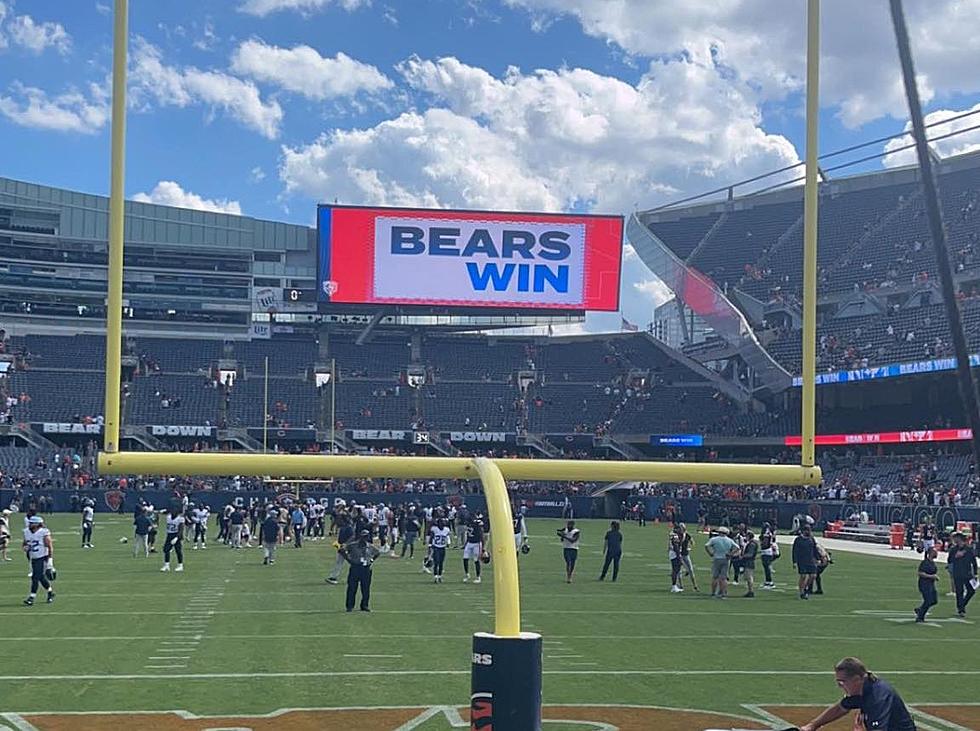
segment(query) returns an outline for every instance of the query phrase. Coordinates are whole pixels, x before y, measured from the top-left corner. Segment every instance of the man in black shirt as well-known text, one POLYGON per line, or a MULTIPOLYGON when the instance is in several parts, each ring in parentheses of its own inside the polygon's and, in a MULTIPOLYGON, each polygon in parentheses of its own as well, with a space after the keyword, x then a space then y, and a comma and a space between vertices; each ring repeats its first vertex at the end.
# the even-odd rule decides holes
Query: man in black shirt
POLYGON ((937 555, 935 548, 929 548, 924 551, 924 558, 918 566, 918 588, 923 600, 922 604, 915 611, 917 623, 924 622, 927 613, 930 608, 938 603, 937 589, 938 571, 934 561, 937 555))
POLYGON ((819 558, 815 541, 812 536, 811 530, 808 525, 804 525, 800 530, 799 534, 794 541, 792 549, 792 560, 794 565, 798 567, 799 579, 798 587, 800 599, 808 599, 817 570, 817 564, 819 558))
POLYGON ((270 565, 275 563, 275 553, 278 546, 282 541, 282 531, 276 514, 270 511, 260 526, 260 540, 264 550, 263 565, 270 565))
POLYGON ((963 533, 957 532, 952 535, 953 545, 949 551, 947 561, 950 567, 956 598, 958 616, 962 618, 966 616, 966 608, 975 593, 975 588, 972 583, 977 576, 977 558, 973 548, 967 544, 963 533))
POLYGON ((601 573, 599 580, 604 581, 611 563, 613 568, 612 579, 613 583, 617 580, 618 576, 622 551, 622 547, 623 535, 620 530, 620 525, 619 521, 612 521, 610 525, 610 530, 605 534, 604 543, 604 548, 605 558, 601 573))
POLYGON ((869 671, 858 658, 849 657, 841 660, 835 667, 835 679, 837 684, 846 694, 845 698, 827 709, 811 722, 800 727, 800 731, 814 731, 848 715, 851 710, 859 710, 864 729, 872 731, 916 731, 916 726, 899 694, 886 682, 869 671))
POLYGON ((358 587, 361 593, 360 610, 366 612, 370 612, 369 606, 373 564, 380 554, 380 550, 373 545, 370 530, 362 530, 357 540, 353 540, 343 545, 340 549, 340 553, 350 565, 347 582, 346 605, 346 612, 352 612, 356 600, 358 587))

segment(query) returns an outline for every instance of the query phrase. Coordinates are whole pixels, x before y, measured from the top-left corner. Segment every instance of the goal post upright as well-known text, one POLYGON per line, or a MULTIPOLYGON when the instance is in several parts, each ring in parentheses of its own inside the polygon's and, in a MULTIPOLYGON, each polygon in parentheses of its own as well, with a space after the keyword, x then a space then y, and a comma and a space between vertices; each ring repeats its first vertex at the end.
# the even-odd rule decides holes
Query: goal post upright
POLYGON ((104 451, 111 453, 120 451, 119 439, 121 415, 120 401, 123 274, 125 183, 125 154, 128 0, 115 0, 113 19, 113 58, 112 81, 110 182, 106 316, 106 369, 104 411, 104 451))
POLYGON ((813 467, 815 463, 816 337, 818 209, 819 203, 818 174, 819 90, 820 0, 808 0, 806 21, 807 33, 806 66, 806 152, 804 201, 802 351, 801 416, 801 466, 813 467))
MULTIPOLYGON (((114 0, 111 152, 106 323, 104 446, 98 457, 98 471, 104 475, 232 475, 286 478, 431 478, 481 480, 490 519, 494 568, 495 635, 474 635, 472 717, 497 718, 495 714, 524 713, 530 722, 507 727, 540 728, 541 678, 541 636, 521 632, 518 558, 512 539, 512 517, 506 481, 634 481, 758 485, 819 485, 822 474, 814 459, 817 203, 817 134, 818 114, 819 0, 807 0, 807 156, 804 225, 804 261, 802 435, 801 463, 797 465, 583 460, 557 460, 327 455, 288 455, 260 453, 182 453, 122 452, 120 443, 125 167, 126 75, 128 0, 114 0)), ((336 371, 332 366, 331 388, 335 387, 336 371)))

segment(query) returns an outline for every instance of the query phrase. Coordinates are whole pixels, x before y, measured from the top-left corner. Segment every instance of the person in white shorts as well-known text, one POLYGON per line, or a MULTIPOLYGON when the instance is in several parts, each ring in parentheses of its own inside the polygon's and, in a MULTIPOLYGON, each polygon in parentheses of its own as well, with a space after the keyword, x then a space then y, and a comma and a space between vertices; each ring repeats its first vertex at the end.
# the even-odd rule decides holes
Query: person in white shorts
POLYGON ((471 559, 474 563, 476 576, 473 583, 481 583, 481 561, 484 551, 484 524, 482 518, 479 514, 472 518, 466 526, 465 543, 463 550, 464 584, 470 580, 469 565, 471 559))

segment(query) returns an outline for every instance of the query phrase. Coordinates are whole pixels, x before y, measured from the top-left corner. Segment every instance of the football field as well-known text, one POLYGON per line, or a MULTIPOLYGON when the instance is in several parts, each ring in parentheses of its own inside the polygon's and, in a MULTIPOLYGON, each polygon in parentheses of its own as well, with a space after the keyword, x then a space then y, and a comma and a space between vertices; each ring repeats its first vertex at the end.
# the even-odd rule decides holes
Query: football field
MULTIPOLYGON (((471 634, 493 629, 492 565, 480 585, 462 583, 461 551, 449 550, 444 584, 435 586, 416 560, 378 559, 374 573, 371 613, 344 613, 344 588, 323 582, 336 554, 328 541, 282 548, 275 566, 262 566, 260 549, 234 550, 213 542, 206 551, 186 550, 184 573, 160 573, 161 555, 133 559, 130 516, 97 516, 93 550, 81 550, 77 515, 48 517, 55 541, 57 602, 25 607, 28 565, 19 551, 20 515, 13 515, 13 561, 0 565, 0 729, 102 729, 135 727, 114 713, 142 713, 139 726, 157 729, 339 729, 439 731, 467 724, 471 634)), ((702 593, 670 594, 665 527, 625 524, 624 557, 619 582, 597 582, 607 521, 581 521, 582 547, 575 583, 565 584, 556 520, 530 519, 532 553, 520 557, 523 627, 544 635, 544 697, 548 729, 639 729, 774 728, 802 721, 839 697, 831 668, 844 655, 856 655, 889 680, 918 711, 921 729, 979 729, 980 635, 973 619, 957 620, 944 573, 939 604, 925 625, 913 625, 916 563, 836 551, 825 577, 825 595, 799 601, 787 555, 776 563, 777 589, 743 599, 744 587, 733 586, 729 600, 712 599, 702 536, 697 536, 694 558, 702 593)))

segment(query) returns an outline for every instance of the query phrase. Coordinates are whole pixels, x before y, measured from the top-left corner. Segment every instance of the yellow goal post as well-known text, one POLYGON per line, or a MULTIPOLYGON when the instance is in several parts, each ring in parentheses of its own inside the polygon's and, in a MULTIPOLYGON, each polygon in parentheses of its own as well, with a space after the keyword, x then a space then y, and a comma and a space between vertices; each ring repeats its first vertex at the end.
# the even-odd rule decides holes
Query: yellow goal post
POLYGON ((231 475, 286 478, 431 478, 480 480, 490 517, 494 564, 495 634, 501 637, 520 637, 520 600, 517 556, 511 541, 512 515, 505 480, 538 481, 639 481, 677 483, 818 485, 822 474, 814 459, 814 404, 816 268, 816 109, 819 0, 808 0, 807 153, 807 182, 804 248, 803 444, 801 465, 627 461, 507 459, 436 457, 260 454, 256 453, 162 453, 121 451, 119 444, 124 241, 125 101, 128 18, 128 0, 115 0, 109 225, 104 447, 97 460, 100 473, 106 475, 231 475))

